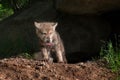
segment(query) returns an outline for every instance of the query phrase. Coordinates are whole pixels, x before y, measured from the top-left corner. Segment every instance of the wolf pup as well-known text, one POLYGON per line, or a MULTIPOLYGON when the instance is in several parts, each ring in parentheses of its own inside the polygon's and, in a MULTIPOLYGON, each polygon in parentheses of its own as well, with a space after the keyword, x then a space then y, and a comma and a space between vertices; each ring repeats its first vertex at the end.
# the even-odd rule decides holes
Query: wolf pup
POLYGON ((40 52, 42 53, 43 59, 43 60, 50 61, 55 61, 55 60, 60 63, 66 63, 67 61, 66 62, 65 52, 62 40, 61 40, 60 36, 56 30, 57 23, 45 22, 42 23, 38 22, 34 22, 34 24, 36 28, 36 33, 38 37, 40 46, 40 52))

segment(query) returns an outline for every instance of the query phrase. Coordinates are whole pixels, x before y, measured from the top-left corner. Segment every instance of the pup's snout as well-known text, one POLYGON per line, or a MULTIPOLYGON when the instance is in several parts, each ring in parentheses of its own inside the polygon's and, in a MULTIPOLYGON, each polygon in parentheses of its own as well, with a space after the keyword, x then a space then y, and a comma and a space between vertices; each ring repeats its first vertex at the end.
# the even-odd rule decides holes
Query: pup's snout
POLYGON ((45 41, 48 43, 50 43, 50 40, 45 41))
POLYGON ((46 39, 47 44, 48 43, 50 43, 50 38, 48 36, 46 39))

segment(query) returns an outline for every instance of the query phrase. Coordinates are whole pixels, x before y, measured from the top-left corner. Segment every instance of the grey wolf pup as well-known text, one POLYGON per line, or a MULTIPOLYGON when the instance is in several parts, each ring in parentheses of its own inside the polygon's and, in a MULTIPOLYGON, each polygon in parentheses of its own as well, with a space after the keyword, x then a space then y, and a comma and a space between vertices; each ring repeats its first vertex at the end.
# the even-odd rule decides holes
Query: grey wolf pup
POLYGON ((34 22, 34 24, 36 28, 36 33, 38 37, 40 46, 40 54, 42 54, 43 60, 49 61, 51 62, 55 61, 59 63, 66 63, 67 61, 65 56, 65 52, 63 43, 58 32, 56 30, 57 23, 49 22, 40 22, 42 23, 38 22, 34 22))

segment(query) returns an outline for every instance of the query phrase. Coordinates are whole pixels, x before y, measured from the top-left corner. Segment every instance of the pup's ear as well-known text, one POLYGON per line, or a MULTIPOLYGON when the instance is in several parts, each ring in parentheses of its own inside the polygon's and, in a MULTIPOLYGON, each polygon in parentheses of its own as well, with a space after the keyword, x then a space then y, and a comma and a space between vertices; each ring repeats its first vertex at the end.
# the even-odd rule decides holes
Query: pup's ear
POLYGON ((35 27, 39 29, 41 26, 40 27, 41 23, 35 22, 34 22, 35 27))
POLYGON ((58 24, 59 23, 54 23, 53 26, 54 31, 55 30, 58 24))

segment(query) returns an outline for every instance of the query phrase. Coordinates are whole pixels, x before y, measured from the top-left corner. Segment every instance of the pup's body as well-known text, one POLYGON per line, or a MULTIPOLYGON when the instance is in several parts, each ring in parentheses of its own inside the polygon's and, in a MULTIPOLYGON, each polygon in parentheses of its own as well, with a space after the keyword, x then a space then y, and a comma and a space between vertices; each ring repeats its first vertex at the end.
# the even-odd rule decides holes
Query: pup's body
POLYGON ((36 22, 34 23, 36 27, 36 33, 39 39, 40 45, 41 45, 40 50, 43 56, 44 61, 45 60, 52 61, 53 60, 54 62, 57 58, 57 62, 63 62, 61 63, 66 62, 65 52, 62 40, 61 40, 60 36, 56 30, 55 29, 57 25, 57 23, 50 23, 48 22, 44 23, 40 23, 36 22))

